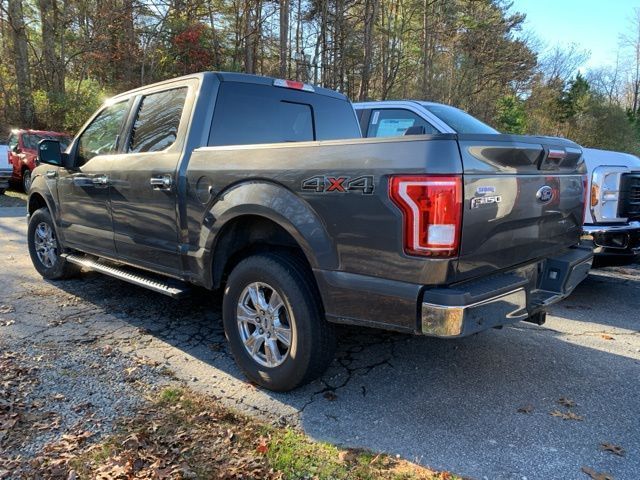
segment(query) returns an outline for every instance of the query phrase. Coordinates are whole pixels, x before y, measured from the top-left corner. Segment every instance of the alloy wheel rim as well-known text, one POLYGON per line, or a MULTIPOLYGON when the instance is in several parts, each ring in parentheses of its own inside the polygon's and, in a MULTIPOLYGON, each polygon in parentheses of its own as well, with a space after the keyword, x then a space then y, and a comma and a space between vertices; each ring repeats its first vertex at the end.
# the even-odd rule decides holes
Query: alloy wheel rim
POLYGON ((23 186, 26 194, 27 193, 28 193, 30 189, 31 183, 31 173, 27 171, 23 175, 23 186))
POLYGON ((292 333, 290 313, 281 296, 274 288, 264 282, 254 282, 245 287, 238 300, 236 313, 237 325, 244 348, 254 361, 265 367, 273 368, 282 364, 288 356, 291 348, 292 333))
POLYGON ((37 226, 34 233, 34 241, 36 254, 41 264, 47 268, 51 268, 57 263, 57 250, 58 246, 54 231, 49 224, 45 222, 41 222, 37 226))

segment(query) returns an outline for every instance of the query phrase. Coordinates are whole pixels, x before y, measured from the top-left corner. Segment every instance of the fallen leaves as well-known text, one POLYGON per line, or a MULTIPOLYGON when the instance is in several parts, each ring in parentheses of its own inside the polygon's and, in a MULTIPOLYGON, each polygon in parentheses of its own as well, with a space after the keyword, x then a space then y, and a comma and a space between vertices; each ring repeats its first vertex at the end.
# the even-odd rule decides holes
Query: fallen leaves
POLYGON ((6 304, 2 304, 1 306, 0 304, 0 314, 6 314, 15 312, 15 308, 11 305, 6 304))
POLYGON ((576 406, 577 405, 575 401, 565 397, 561 397, 557 402, 558 404, 568 408, 572 408, 576 406))
POLYGON ((517 409, 517 412, 520 413, 528 414, 533 412, 534 411, 534 407, 531 405, 526 405, 517 409))
POLYGON ((614 340, 616 339, 612 336, 607 334, 602 334, 601 337, 605 340, 614 340))
POLYGON ((324 393, 323 397, 329 401, 334 401, 337 399, 337 395, 332 391, 328 391, 324 393))
POLYGON ((626 452, 625 451, 623 447, 610 443, 606 442, 600 444, 600 449, 604 451, 609 452, 618 456, 624 456, 626 452))
POLYGON ((572 412, 570 411, 568 412, 562 412, 558 410, 554 410, 550 412, 550 416, 558 417, 564 420, 572 420, 581 421, 585 418, 572 412))
POLYGON ((610 474, 598 472, 591 468, 582 466, 581 471, 587 475, 593 480, 614 480, 614 479, 610 474))

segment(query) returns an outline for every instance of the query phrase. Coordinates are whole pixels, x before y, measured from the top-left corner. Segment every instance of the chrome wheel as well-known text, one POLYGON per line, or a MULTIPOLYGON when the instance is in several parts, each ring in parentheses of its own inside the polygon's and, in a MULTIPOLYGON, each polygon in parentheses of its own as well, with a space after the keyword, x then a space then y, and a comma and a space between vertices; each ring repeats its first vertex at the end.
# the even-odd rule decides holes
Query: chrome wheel
POLYGON ((266 283, 256 282, 248 285, 242 292, 238 300, 236 318, 241 340, 246 350, 254 361, 263 366, 273 368, 282 364, 289 355, 292 339, 291 316, 280 295, 275 289, 266 283))
POLYGON ((42 222, 37 225, 34 234, 34 241, 36 254, 40 262, 47 268, 52 268, 55 264, 57 260, 57 253, 58 245, 56 240, 54 231, 48 223, 42 222))

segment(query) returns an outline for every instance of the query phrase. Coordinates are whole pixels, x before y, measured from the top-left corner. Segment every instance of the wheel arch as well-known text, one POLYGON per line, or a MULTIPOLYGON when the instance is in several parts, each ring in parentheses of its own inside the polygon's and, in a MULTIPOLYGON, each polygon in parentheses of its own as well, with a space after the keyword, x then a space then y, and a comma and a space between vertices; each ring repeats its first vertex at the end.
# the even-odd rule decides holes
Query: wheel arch
POLYGON ((311 269, 335 269, 338 264, 337 252, 319 217, 304 200, 280 185, 253 182, 249 184, 242 184, 225 193, 220 201, 213 205, 209 217, 214 220, 208 233, 206 249, 210 252, 209 257, 210 273, 205 282, 215 288, 220 286, 229 269, 242 254, 260 250, 279 249, 295 250, 311 269))

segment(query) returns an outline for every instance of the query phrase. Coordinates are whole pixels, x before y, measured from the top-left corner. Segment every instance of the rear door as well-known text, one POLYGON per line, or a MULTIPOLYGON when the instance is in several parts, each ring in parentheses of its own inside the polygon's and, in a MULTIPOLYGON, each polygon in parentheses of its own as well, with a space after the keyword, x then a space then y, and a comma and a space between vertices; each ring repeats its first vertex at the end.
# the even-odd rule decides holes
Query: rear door
POLYGON ((177 167, 183 151, 184 141, 191 109, 184 106, 192 104, 195 88, 195 81, 156 88, 136 97, 123 149, 123 155, 110 165, 110 197, 117 256, 138 265, 163 272, 177 274, 181 271, 176 201, 177 167))
POLYGON ((459 266, 460 279, 507 268, 556 253, 578 242, 582 229, 585 173, 580 146, 566 140, 553 138, 500 135, 467 135, 458 135, 464 169, 464 195, 463 222, 459 266))

